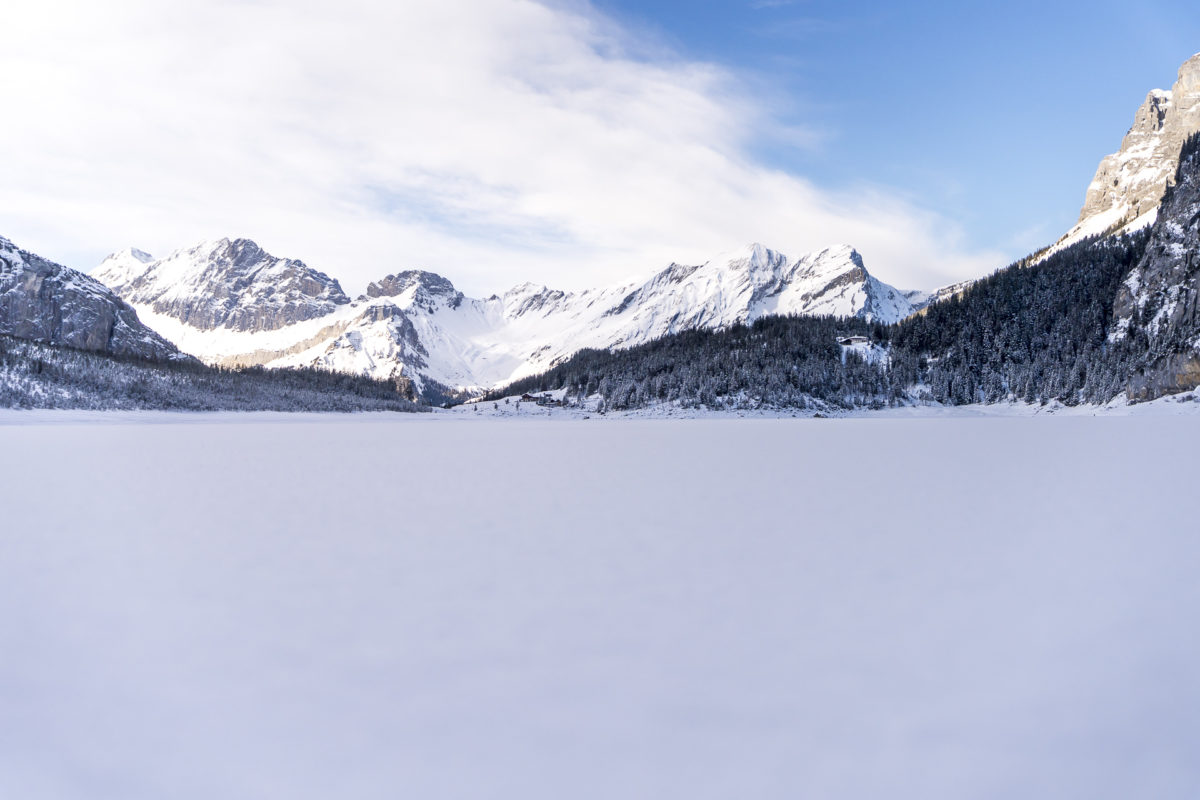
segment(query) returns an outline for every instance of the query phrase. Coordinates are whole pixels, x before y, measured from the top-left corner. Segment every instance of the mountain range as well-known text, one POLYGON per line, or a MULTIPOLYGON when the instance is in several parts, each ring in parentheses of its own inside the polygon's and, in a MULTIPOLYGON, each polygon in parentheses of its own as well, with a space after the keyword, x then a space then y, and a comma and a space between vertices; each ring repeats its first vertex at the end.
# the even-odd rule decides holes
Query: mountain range
POLYGON ((897 290, 869 274, 859 253, 849 246, 830 247, 793 260, 757 243, 698 265, 671 264, 647 280, 572 293, 527 283, 486 298, 468 298, 443 276, 420 270, 402 271, 371 283, 364 294, 351 301, 335 279, 297 260, 275 258, 247 239, 221 239, 176 252, 158 261, 134 248, 111 255, 92 273, 136 309, 142 319, 186 352, 218 365, 311 366, 387 379, 406 377, 426 397, 476 393, 546 369, 584 348, 629 347, 684 330, 725 328, 771 315, 838 315, 891 324, 911 314, 933 299, 929 293, 897 290))

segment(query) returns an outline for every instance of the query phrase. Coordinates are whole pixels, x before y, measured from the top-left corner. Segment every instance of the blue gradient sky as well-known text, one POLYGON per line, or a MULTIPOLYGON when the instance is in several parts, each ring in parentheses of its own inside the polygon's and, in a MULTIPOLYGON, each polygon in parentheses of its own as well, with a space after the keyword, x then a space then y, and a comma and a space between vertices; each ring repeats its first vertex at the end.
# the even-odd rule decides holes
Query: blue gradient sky
POLYGON ((1151 88, 1169 89, 1181 62, 1200 50, 1200 5, 1189 0, 952 2, 836 2, 832 0, 730 0, 696 3, 667 0, 595 0, 595 6, 689 59, 711 60, 738 71, 773 101, 781 117, 807 132, 791 141, 774 138, 758 143, 758 155, 773 165, 806 176, 829 188, 843 188, 859 182, 883 183, 960 223, 976 246, 1017 253, 1052 241, 1073 223, 1100 157, 1117 149, 1137 107, 1151 88))

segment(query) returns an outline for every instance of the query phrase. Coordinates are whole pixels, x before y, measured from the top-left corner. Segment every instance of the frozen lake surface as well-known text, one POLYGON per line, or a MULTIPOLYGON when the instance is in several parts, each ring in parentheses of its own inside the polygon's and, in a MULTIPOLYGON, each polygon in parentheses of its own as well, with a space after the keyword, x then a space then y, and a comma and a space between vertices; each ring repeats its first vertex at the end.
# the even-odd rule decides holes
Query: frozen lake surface
POLYGON ((477 420, 439 416, 294 417, 206 415, 7 415, 0 442, 0 797, 143 800, 554 798, 1195 798, 1200 782, 1200 536, 1195 503, 1200 416, 793 420, 477 420))

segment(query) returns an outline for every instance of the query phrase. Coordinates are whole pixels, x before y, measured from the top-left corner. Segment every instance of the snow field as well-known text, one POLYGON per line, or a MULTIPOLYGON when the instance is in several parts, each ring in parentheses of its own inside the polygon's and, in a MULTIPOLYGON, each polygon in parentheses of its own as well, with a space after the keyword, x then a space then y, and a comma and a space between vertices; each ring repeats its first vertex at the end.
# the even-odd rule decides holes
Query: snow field
POLYGON ((0 796, 27 798, 803 798, 1191 798, 1200 780, 1200 644, 1193 625, 1200 606, 1200 548, 1192 502, 1200 417, 968 419, 474 421, 450 416, 162 415, 152 424, 38 424, 0 428, 0 796))

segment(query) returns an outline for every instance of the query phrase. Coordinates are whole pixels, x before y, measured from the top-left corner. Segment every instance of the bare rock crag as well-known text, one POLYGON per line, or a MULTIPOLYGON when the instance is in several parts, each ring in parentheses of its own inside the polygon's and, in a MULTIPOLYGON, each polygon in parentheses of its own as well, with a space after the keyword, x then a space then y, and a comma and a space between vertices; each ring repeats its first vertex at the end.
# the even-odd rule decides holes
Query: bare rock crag
POLYGON ((1155 213, 1178 168, 1180 150, 1189 136, 1200 130, 1200 53, 1184 63, 1179 71, 1177 80, 1170 91, 1152 90, 1137 111, 1133 125, 1125 137, 1119 151, 1104 158, 1088 188, 1078 222, 1060 244, 1065 245, 1089 236, 1117 230, 1142 228, 1154 221, 1155 213))
POLYGON ((11 241, 0 236, 0 333, 42 342, 88 350, 160 360, 182 357, 174 346, 142 323, 133 308, 100 282, 83 274, 16 247, 11 241))

